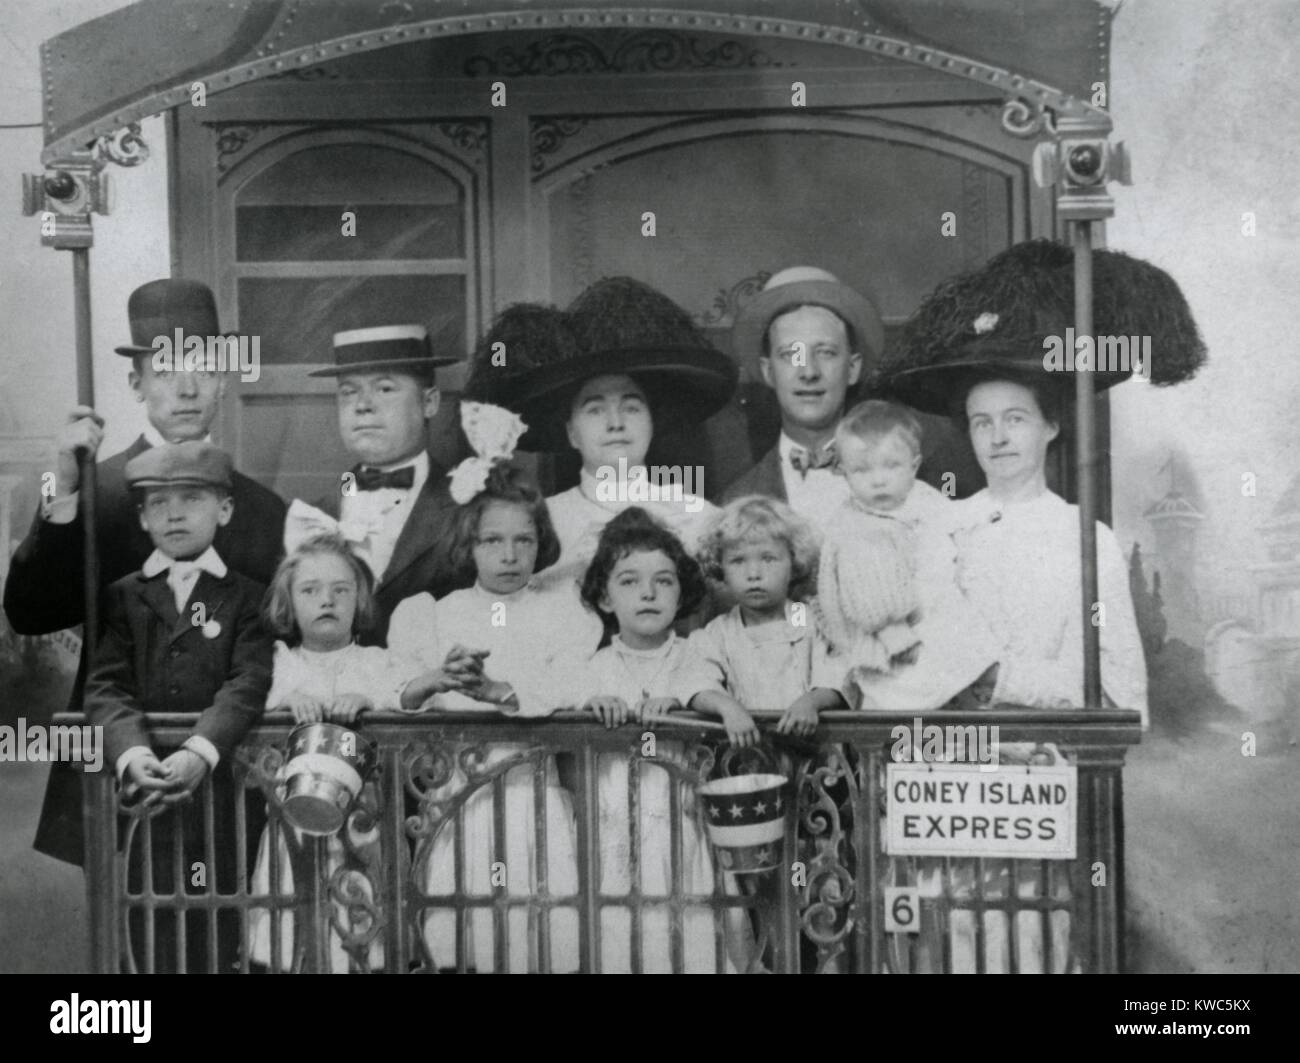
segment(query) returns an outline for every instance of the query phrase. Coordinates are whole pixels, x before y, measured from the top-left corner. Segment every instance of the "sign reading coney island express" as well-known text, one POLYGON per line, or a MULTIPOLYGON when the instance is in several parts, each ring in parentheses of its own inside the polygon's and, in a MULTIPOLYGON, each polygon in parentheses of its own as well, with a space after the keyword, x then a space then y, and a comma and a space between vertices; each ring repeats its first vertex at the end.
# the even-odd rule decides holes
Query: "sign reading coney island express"
POLYGON ((886 766, 887 800, 887 828, 885 850, 891 856, 952 856, 1042 859, 1073 859, 1076 854, 1077 771, 1074 765, 1007 765, 991 771, 976 764, 890 764, 886 766))

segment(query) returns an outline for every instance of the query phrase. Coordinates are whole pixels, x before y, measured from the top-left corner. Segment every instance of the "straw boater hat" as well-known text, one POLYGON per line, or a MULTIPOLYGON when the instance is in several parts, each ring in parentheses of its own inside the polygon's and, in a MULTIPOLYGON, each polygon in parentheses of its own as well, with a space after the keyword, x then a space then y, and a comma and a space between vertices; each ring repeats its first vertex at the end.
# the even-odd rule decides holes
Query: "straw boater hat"
POLYGON ((658 291, 629 277, 604 278, 583 292, 564 313, 550 307, 520 304, 505 310, 478 348, 467 396, 495 403, 520 414, 531 430, 520 440, 520 449, 562 452, 571 449, 565 431, 573 398, 586 380, 606 374, 630 374, 646 391, 658 424, 675 417, 698 423, 724 407, 737 387, 735 363, 711 346, 682 308, 658 291), (491 365, 492 345, 505 343, 505 366, 491 365))
POLYGON ((215 297, 208 285, 192 280, 167 278, 147 283, 135 289, 129 297, 127 307, 132 343, 116 347, 116 353, 128 357, 154 352, 153 340, 164 335, 170 342, 178 328, 186 337, 233 336, 237 333, 222 333, 219 328, 215 297))
POLYGON ((338 376, 352 372, 374 372, 387 369, 401 371, 417 377, 432 379, 436 367, 454 363, 460 359, 450 355, 435 355, 429 340, 427 330, 423 325, 406 324, 356 329, 335 333, 333 337, 334 364, 308 373, 313 377, 338 376))
MULTIPOLYGON (((1044 363, 1047 339, 1058 336, 1064 345, 1066 330, 1074 324, 1073 252, 1061 244, 1042 239, 1017 244, 993 258, 984 267, 939 284, 904 326, 897 349, 890 354, 881 375, 890 393, 919 409, 946 415, 958 411, 971 386, 984 379, 1007 378, 1037 385, 1055 385, 1063 399, 1073 395, 1074 373, 1047 370, 1044 363)), ((1206 351, 1184 297, 1172 277, 1155 266, 1119 252, 1101 250, 1093 256, 1094 336, 1150 337, 1151 365, 1143 367, 1155 385, 1171 385, 1191 378, 1205 361, 1206 351)), ((1106 389, 1130 377, 1132 369, 1094 370, 1095 389, 1106 389)))
POLYGON ((771 323, 777 316, 803 306, 820 306, 832 311, 845 322, 853 350, 861 354, 868 366, 879 361, 883 351, 884 331, 881 317, 872 299, 845 285, 829 272, 812 266, 795 266, 780 271, 770 277, 759 294, 742 308, 733 327, 733 350, 739 359, 763 353, 766 333, 771 323))

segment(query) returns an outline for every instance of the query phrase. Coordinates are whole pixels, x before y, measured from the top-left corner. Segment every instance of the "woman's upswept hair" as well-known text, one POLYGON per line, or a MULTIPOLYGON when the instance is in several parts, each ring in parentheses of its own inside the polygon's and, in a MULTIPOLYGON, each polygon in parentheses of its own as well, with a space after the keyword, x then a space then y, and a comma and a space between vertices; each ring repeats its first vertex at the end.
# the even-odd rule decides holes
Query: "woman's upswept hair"
POLYGON ((581 587, 582 600, 605 621, 607 629, 616 629, 616 620, 600 610, 599 602, 605 594, 609 579, 619 561, 632 553, 660 551, 669 557, 676 569, 681 589, 680 598, 675 620, 691 614, 707 595, 707 585, 699 565, 672 531, 640 507, 630 507, 613 518, 603 529, 593 558, 585 573, 581 587))
POLYGON ((353 552, 346 539, 336 533, 324 533, 304 541, 295 551, 280 562, 265 596, 263 614, 269 629, 276 636, 290 643, 297 643, 302 639, 294 613, 292 595, 293 582, 299 565, 304 558, 310 556, 332 555, 342 558, 353 572, 357 585, 357 600, 353 623, 353 636, 368 632, 373 625, 375 617, 374 578, 368 565, 353 552))
POLYGON ((559 559, 561 550, 559 541, 542 495, 518 467, 507 463, 494 466, 489 473, 486 485, 473 499, 458 508, 453 527, 453 538, 450 550, 450 563, 458 586, 471 586, 477 577, 473 553, 483 512, 493 502, 516 504, 525 508, 533 522, 537 533, 538 551, 533 573, 539 572, 552 565, 559 559))
POLYGON ((727 550, 749 539, 769 536, 786 545, 792 560, 792 572, 786 597, 795 601, 805 601, 815 593, 819 550, 818 537, 811 524, 783 502, 763 495, 753 494, 734 499, 716 516, 702 540, 697 556, 705 574, 716 582, 725 583, 723 560, 727 550))

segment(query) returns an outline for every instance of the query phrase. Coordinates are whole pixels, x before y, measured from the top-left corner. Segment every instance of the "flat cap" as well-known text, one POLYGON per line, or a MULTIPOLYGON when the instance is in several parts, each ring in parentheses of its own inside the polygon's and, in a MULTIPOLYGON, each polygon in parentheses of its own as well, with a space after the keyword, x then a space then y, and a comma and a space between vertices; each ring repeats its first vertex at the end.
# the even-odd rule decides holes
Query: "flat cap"
POLYGON ((229 455, 215 445, 201 441, 189 441, 150 448, 128 461, 125 472, 128 487, 135 488, 193 485, 218 487, 230 490, 232 486, 233 463, 229 455))

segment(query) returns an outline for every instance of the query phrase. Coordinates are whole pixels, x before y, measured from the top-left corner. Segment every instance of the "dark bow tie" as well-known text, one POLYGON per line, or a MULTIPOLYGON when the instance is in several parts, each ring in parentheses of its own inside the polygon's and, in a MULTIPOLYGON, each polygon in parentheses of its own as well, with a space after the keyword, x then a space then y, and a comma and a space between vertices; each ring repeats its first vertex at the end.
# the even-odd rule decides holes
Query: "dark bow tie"
POLYGON ((387 471, 359 466, 354 472, 357 488, 361 491, 372 491, 384 488, 409 489, 413 486, 415 474, 414 466, 407 466, 391 471, 387 471))
POLYGON ((814 469, 833 468, 836 461, 836 455, 833 442, 823 447, 819 453, 811 453, 806 449, 796 446, 791 449, 790 456, 790 464, 805 480, 809 470, 814 469))

